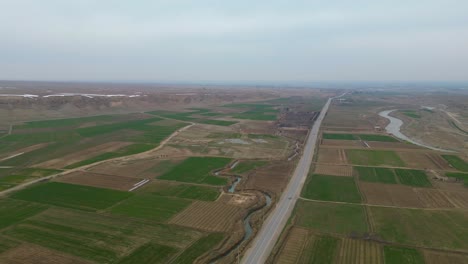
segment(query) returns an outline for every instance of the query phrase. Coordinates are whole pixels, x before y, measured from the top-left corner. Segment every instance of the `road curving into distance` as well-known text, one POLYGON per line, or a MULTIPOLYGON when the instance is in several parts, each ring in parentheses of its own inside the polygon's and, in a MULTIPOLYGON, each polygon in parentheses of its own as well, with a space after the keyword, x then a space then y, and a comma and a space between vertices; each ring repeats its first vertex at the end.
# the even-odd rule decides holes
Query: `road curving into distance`
POLYGON ((333 99, 344 96, 346 93, 342 94, 342 95, 328 99, 328 100, 322 109, 318 118, 314 123, 310 132, 301 158, 298 163, 296 168, 287 186, 275 208, 265 221, 252 244, 242 259, 242 263, 247 264, 253 264, 264 263, 269 256, 285 225, 293 210, 295 204, 299 196, 308 174, 312 161, 321 124, 328 110, 330 104, 333 99))

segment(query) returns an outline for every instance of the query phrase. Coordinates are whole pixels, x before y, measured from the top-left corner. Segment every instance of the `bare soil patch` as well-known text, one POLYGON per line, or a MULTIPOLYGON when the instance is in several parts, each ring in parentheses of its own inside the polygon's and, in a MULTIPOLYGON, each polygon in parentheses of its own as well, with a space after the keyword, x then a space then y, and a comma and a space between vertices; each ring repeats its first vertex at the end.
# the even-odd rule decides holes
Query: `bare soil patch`
POLYGON ((382 149, 389 149, 393 150, 400 149, 420 149, 422 148, 416 145, 399 142, 387 142, 371 141, 367 141, 367 142, 371 148, 382 149))
POLYGON ((169 223, 203 230, 211 232, 226 232, 232 228, 236 221, 240 220, 243 215, 241 207, 220 202, 205 202, 197 201, 171 219, 169 223))
POLYGON ((436 251, 425 250, 423 251, 426 264, 464 264, 468 263, 468 255, 466 254, 459 254, 446 252, 436 251))
POLYGON ((468 192, 466 191, 441 191, 453 205, 458 208, 463 208, 468 209, 468 192))
POLYGON ((59 169, 78 162, 98 155, 107 152, 111 152, 132 144, 131 142, 109 142, 100 145, 66 155, 60 158, 53 159, 36 165, 38 167, 46 168, 59 169))
POLYGON ((287 183, 294 168, 294 164, 287 162, 283 161, 281 162, 276 162, 274 164, 257 169, 248 175, 247 181, 241 186, 245 189, 254 189, 261 190, 274 193, 279 195, 285 187, 287 183))
POLYGON ((453 208, 455 207, 447 198, 441 191, 433 189, 421 188, 415 188, 414 190, 417 194, 423 205, 423 207, 430 208, 453 208))
POLYGON ((296 227, 292 227, 288 234, 281 250, 278 257, 275 262, 282 264, 294 264, 299 263, 302 253, 309 238, 309 232, 307 229, 296 227))
POLYGON ((326 139, 322 139, 321 142, 321 144, 327 146, 331 146, 350 147, 362 147, 362 143, 358 140, 344 140, 326 139))
POLYGON ((0 262, 6 264, 91 264, 91 262, 60 252, 55 251, 35 245, 31 244, 24 244, 20 246, 8 251, 0 256, 0 262))
POLYGON ((342 149, 338 149, 320 148, 318 155, 318 163, 339 164, 347 164, 346 154, 344 150, 342 149))
POLYGON ((140 179, 131 177, 127 177, 111 175, 94 173, 78 171, 66 175, 57 179, 61 182, 83 185, 96 187, 107 188, 111 189, 127 191, 135 186, 133 185, 137 183, 142 180, 140 179))
POLYGON ((433 161, 426 153, 414 152, 399 152, 397 153, 407 166, 408 167, 412 168, 427 169, 439 169, 440 167, 436 164, 433 161))
POLYGON ((344 165, 336 165, 320 164, 316 164, 314 173, 319 174, 328 175, 341 176, 345 176, 349 177, 353 176, 353 168, 352 166, 344 165))
POLYGON ((423 204, 419 199, 417 193, 413 191, 413 188, 405 186, 399 185, 382 184, 378 183, 359 182, 360 189, 364 196, 368 204, 380 205, 408 207, 423 208, 423 204))
POLYGON ((434 153, 430 153, 426 156, 439 168, 437 169, 448 170, 453 170, 453 169, 446 160, 441 157, 440 155, 434 153))

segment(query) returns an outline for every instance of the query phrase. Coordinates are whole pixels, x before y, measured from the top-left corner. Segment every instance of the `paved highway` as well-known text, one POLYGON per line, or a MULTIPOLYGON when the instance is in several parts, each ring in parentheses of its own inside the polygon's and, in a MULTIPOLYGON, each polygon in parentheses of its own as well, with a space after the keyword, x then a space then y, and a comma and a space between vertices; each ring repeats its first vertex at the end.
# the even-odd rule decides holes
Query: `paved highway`
POLYGON ((242 260, 242 263, 249 264, 253 264, 264 263, 267 259, 286 223, 291 214, 308 174, 309 170, 315 150, 316 143, 322 121, 327 113, 331 100, 342 96, 346 94, 339 95, 341 96, 328 99, 319 116, 313 125, 308 137, 303 153, 303 155, 299 161, 295 170, 287 186, 275 208, 264 223, 262 227, 254 240, 252 245, 247 251, 242 260))

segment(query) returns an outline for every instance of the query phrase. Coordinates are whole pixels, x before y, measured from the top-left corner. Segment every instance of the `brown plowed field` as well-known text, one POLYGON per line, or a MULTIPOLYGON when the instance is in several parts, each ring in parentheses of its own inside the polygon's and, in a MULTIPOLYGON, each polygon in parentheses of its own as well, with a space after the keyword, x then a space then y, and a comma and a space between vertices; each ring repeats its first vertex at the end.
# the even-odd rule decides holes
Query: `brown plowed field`
POLYGON ((244 188, 247 189, 255 189, 272 192, 278 194, 281 192, 286 185, 292 172, 294 164, 286 162, 276 162, 276 164, 265 166, 255 170, 253 173, 249 174, 246 182, 244 188))
POLYGON ((339 164, 345 164, 347 163, 346 159, 346 155, 343 149, 325 148, 320 148, 318 155, 318 163, 339 164))
POLYGON ((441 191, 453 205, 458 208, 464 208, 468 209, 468 191, 441 191))
POLYGON ((429 153, 428 155, 427 153, 428 158, 436 165, 438 169, 447 170, 453 170, 452 166, 451 168, 448 162, 439 155, 434 153, 429 153))
POLYGON ((427 264, 464 264, 468 263, 468 255, 466 254, 460 254, 444 252, 425 250, 424 251, 424 255, 426 263, 427 264))
POLYGON ((432 161, 427 155, 428 154, 417 152, 398 152, 398 154, 407 166, 408 167, 412 168, 425 169, 439 169, 439 166, 432 161))
POLYGON ((389 142, 371 141, 367 141, 367 142, 371 148, 380 149, 388 149, 392 150, 403 149, 421 149, 419 146, 411 144, 408 144, 400 142, 389 142))
POLYGON ((367 183, 369 182, 359 182, 360 189, 364 196, 368 204, 381 205, 394 206, 411 207, 422 208, 423 206, 422 202, 419 199, 417 194, 413 190, 413 188, 405 186, 393 184, 367 183))
POLYGON ((433 189, 423 188, 415 188, 414 191, 416 192, 424 207, 429 208, 453 208, 455 207, 447 198, 441 191, 433 189))
POLYGON ((382 248, 379 244, 362 240, 358 240, 346 238, 341 241, 337 258, 335 264, 379 264, 384 263, 383 256, 382 248))
POLYGON ((322 139, 322 140, 321 144, 325 146, 338 146, 345 147, 349 146, 358 147, 362 147, 362 143, 360 141, 356 140, 338 140, 326 139, 322 139))
POLYGON ((242 215, 242 210, 239 206, 229 205, 219 202, 205 202, 197 201, 171 219, 169 223, 213 232, 227 232, 233 225, 237 221, 241 219, 242 215))
POLYGON ((36 167, 56 169, 59 169, 78 162, 98 155, 107 152, 112 152, 133 143, 127 142, 109 142, 100 145, 66 155, 60 158, 53 159, 36 165, 36 167))
POLYGON ((20 246, 6 252, 0 256, 0 263, 5 264, 90 264, 91 262, 86 261, 82 259, 59 252, 55 251, 35 245, 31 244, 24 244, 20 246))
POLYGON ((309 236, 309 231, 306 229, 295 227, 293 227, 289 232, 287 236, 286 240, 283 246, 275 263, 284 264, 294 264, 299 263, 302 253, 304 249, 309 236))
MULTIPOLYGON (((106 174, 122 176, 130 177, 147 178, 153 178, 159 176, 156 169, 155 172, 149 171, 152 168, 165 163, 165 160, 155 159, 139 159, 141 160, 118 161, 111 161, 100 164, 89 169, 88 170, 92 172, 106 174)), ((169 160, 167 163, 170 163, 169 160)))
POLYGON ((318 174, 329 175, 340 176, 344 176, 351 177, 353 174, 353 168, 352 166, 344 165, 336 165, 320 164, 316 164, 314 173, 318 174))
POLYGON ((90 186, 96 187, 113 189, 127 191, 133 187, 137 182, 141 181, 141 179, 129 177, 117 176, 113 175, 101 174, 86 172, 78 171, 66 175, 62 177, 58 178, 58 181, 68 183, 90 186))

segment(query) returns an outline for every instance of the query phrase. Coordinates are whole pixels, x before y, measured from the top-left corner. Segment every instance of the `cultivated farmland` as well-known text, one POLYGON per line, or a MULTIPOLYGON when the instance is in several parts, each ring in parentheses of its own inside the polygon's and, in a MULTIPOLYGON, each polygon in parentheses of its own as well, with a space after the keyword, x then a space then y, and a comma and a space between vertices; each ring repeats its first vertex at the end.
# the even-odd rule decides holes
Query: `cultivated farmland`
POLYGON ((398 155, 394 151, 376 150, 365 150, 351 149, 347 149, 346 152, 348 159, 352 164, 357 165, 381 166, 383 165, 403 167, 405 165, 398 155))
POLYGON ((463 211, 445 211, 393 208, 369 207, 370 211, 371 217, 375 231, 380 237, 387 241, 407 244, 441 248, 442 249, 464 249, 468 247, 468 229, 465 224, 468 220, 468 214, 463 211))
POLYGON ((357 205, 336 204, 299 200, 296 206, 296 225, 320 232, 348 235, 352 233, 361 234, 368 231, 368 228, 366 223, 365 210, 363 206, 357 205))
POLYGON ((169 223, 194 228, 214 232, 226 232, 233 226, 235 222, 241 219, 242 215, 242 208, 233 205, 225 204, 221 202, 205 202, 197 201, 171 219, 169 223))
POLYGON ((185 160, 171 170, 159 177, 161 179, 185 182, 200 183, 214 185, 223 185, 227 184, 227 179, 211 175, 214 170, 224 168, 231 160, 226 158, 206 157, 190 157, 185 160))
POLYGON ((340 242, 339 250, 336 259, 335 263, 340 264, 383 264, 383 253, 382 246, 376 243, 369 241, 345 238, 340 242))
POLYGON ((392 169, 385 168, 367 167, 354 167, 358 174, 361 181, 373 182, 377 182, 391 184, 396 184, 397 182, 394 173, 392 169))
POLYGON ((432 185, 424 171, 416 170, 399 169, 395 169, 395 172, 399 180, 399 182, 405 185, 413 186, 418 187, 431 187, 432 185))
POLYGON ((315 174, 310 175, 307 183, 304 188, 302 195, 305 198, 316 200, 335 201, 347 202, 356 203, 360 203, 361 199, 360 195, 353 178, 349 177, 331 176, 315 174))
POLYGON ((385 262, 387 264, 399 264, 403 263, 412 264, 425 264, 424 259, 422 254, 418 250, 411 248, 407 248, 388 246, 384 246, 384 250, 385 262))
POLYGON ((316 164, 315 167, 315 174, 329 175, 340 176, 345 176, 349 177, 353 176, 353 168, 352 166, 344 165, 336 165, 320 164, 316 164))
POLYGON ((12 198, 29 201, 65 207, 91 211, 107 208, 114 204, 131 196, 131 193, 99 188, 55 182, 50 182, 33 186, 27 189, 22 190, 13 194, 12 198))

